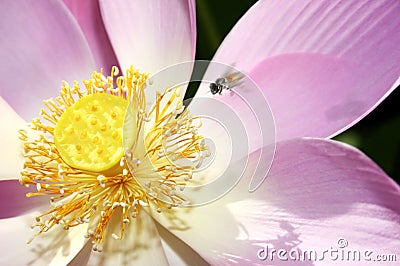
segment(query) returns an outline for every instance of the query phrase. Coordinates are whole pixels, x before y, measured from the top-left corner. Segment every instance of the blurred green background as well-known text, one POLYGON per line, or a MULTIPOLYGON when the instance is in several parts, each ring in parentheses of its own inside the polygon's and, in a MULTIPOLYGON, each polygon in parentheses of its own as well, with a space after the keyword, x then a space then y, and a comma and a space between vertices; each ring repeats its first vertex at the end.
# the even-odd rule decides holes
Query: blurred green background
MULTIPOLYGON (((360 122, 334 139, 345 142, 358 148, 368 155, 371 158, 393 178, 400 184, 400 170, 398 166, 400 161, 400 108, 397 107, 400 102, 400 92, 398 88, 380 105, 376 109, 360 122)), ((256 1, 252 0, 230 1, 201 0, 197 2, 197 30, 198 28, 196 59, 202 59, 211 60, 218 47, 230 30, 240 18, 256 1)), ((193 96, 195 91, 191 91, 187 96, 193 96)))

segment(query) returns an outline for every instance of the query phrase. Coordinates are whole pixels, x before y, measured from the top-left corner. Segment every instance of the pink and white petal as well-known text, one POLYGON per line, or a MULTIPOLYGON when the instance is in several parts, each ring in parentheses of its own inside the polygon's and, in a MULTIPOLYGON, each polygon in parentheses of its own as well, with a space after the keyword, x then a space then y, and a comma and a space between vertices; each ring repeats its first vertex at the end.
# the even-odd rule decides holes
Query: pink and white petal
POLYGON ((143 210, 138 217, 134 219, 131 219, 130 223, 125 225, 125 232, 122 240, 117 240, 112 237, 112 234, 116 234, 117 236, 121 236, 121 223, 120 219, 121 215, 114 215, 107 229, 108 234, 105 240, 105 244, 102 252, 92 252, 89 260, 88 265, 104 266, 109 265, 168 265, 168 264, 154 220, 143 210))
MULTIPOLYGON (((288 253, 293 249, 299 251, 316 250, 320 259, 324 250, 339 249, 337 241, 342 237, 349 242, 348 250, 373 251, 371 258, 379 254, 399 254, 400 236, 400 188, 378 166, 358 150, 338 142, 316 139, 297 139, 278 143, 275 159, 267 179, 257 191, 248 193, 248 184, 252 175, 246 175, 234 189, 224 197, 207 205, 188 209, 180 209, 173 213, 175 219, 170 219, 165 215, 155 216, 160 222, 195 250, 212 265, 230 265, 234 263, 259 265, 265 263, 258 258, 258 251, 267 245, 276 249, 286 249, 288 253)), ((338 263, 326 256, 324 260, 314 261, 317 266, 338 263)), ((274 263, 288 263, 280 261, 275 257, 274 263)), ((249 170, 255 166, 252 160, 249 170)))
MULTIPOLYGON (((293 1, 289 4, 284 1, 259 1, 239 21, 222 43, 213 60, 232 65, 248 74, 260 87, 270 104, 277 124, 277 140, 283 140, 302 136, 319 137, 331 137, 341 132, 355 123, 367 114, 395 88, 394 84, 400 74, 400 49, 398 49, 400 20, 398 14, 400 10, 400 1, 313 1, 293 1)), ((209 88, 203 85, 199 93, 206 94, 209 88)))
POLYGON ((160 236, 164 251, 167 257, 169 265, 179 266, 190 265, 194 265, 198 266, 205 265, 203 266, 209 265, 204 259, 189 246, 170 232, 165 228, 157 223, 156 225, 160 236))
POLYGON ((94 63, 87 43, 77 23, 64 5, 58 1, 49 1, 41 0, 32 2, 28 0, 17 1, 7 0, 1 2, 0 15, 0 34, 7 37, 2 39, 0 46, 0 56, 1 60, 0 74, 1 78, 0 85, 0 94, 25 120, 29 120, 35 116, 39 115, 43 100, 58 95, 62 79, 71 82, 88 78, 94 69, 94 63))
POLYGON ((16 180, 0 180, 0 219, 9 218, 22 215, 32 211, 43 207, 49 204, 49 198, 41 197, 26 197, 27 193, 36 191, 36 187, 27 188, 23 186, 16 180))
POLYGON ((70 228, 67 232, 60 225, 56 226, 47 232, 37 237, 28 245, 27 240, 31 238, 35 231, 30 228, 33 223, 35 215, 39 213, 30 213, 25 215, 7 219, 0 219, 0 234, 2 238, 0 246, 3 251, 0 261, 0 265, 67 265, 76 255, 82 248, 87 240, 83 237, 87 229, 87 224, 83 224, 77 227, 70 228))
POLYGON ((0 122, 3 126, 0 135, 0 146, 5 152, 0 152, 0 180, 9 179, 18 179, 24 163, 23 153, 23 147, 22 143, 19 139, 19 135, 18 130, 22 129, 25 123, 23 119, 6 103, 0 95, 0 113, 2 114, 0 118, 0 122))
POLYGON ((97 69, 103 68, 107 74, 110 71, 112 66, 117 66, 118 62, 105 29, 101 15, 100 8, 98 0, 81 1, 77 0, 63 0, 76 19, 80 26, 90 47, 93 56, 95 60, 97 69))
POLYGON ((195 1, 191 0, 171 1, 155 0, 157 1, 100 1, 100 5, 104 23, 120 65, 124 69, 132 65, 143 71, 153 74, 166 67, 178 63, 194 59, 196 40, 196 28, 195 1))

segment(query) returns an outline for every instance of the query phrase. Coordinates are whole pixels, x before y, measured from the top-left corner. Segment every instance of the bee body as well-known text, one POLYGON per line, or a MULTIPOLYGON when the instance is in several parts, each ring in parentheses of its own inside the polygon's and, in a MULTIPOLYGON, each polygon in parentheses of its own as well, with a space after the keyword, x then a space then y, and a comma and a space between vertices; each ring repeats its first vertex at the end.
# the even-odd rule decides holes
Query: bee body
POLYGON ((227 90, 231 90, 230 89, 239 85, 245 76, 243 73, 239 72, 235 72, 235 73, 230 74, 225 77, 222 77, 215 80, 215 82, 211 83, 210 83, 209 87, 212 94, 214 95, 218 93, 218 94, 222 94, 223 89, 227 90))

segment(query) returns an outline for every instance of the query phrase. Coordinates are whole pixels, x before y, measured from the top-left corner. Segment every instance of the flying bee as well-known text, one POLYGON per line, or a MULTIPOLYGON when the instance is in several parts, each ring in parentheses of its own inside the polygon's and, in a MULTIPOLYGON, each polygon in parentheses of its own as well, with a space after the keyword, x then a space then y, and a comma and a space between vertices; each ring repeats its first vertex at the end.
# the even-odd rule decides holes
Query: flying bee
POLYGON ((221 77, 215 80, 215 82, 211 83, 209 86, 211 93, 214 95, 218 93, 221 94, 224 89, 229 90, 239 85, 244 78, 246 76, 242 73, 240 72, 236 72, 223 77, 221 77))

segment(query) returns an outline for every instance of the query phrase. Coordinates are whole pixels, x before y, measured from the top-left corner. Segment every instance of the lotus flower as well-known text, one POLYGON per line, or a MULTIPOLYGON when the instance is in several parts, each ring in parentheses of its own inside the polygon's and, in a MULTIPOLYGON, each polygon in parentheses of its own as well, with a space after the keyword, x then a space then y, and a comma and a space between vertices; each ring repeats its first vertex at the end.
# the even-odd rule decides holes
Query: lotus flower
MULTIPOLYGON (((367 259, 376 260, 378 255, 398 254, 400 228, 399 187, 373 162, 359 151, 347 145, 326 139, 348 128, 367 114, 396 87, 399 70, 400 51, 397 46, 400 38, 398 33, 400 4, 396 1, 293 1, 289 4, 281 1, 260 1, 244 15, 224 41, 213 60, 233 65, 248 74, 259 86, 269 102, 276 121, 277 140, 276 155, 266 181, 253 193, 247 192, 251 175, 245 174, 235 188, 222 198, 200 207, 163 209, 160 214, 151 208, 142 212, 126 226, 123 240, 107 239, 102 252, 93 252, 92 242, 82 236, 91 235, 85 222, 66 231, 54 222, 58 213, 46 222, 37 219, 41 229, 52 228, 39 236, 29 245, 24 243, 32 234, 30 226, 39 209, 48 204, 48 197, 24 197, 27 190, 18 183, 25 159, 20 156, 22 148, 17 132, 25 123, 38 114, 44 99, 57 96, 61 80, 87 80, 95 68, 111 69, 112 64, 128 70, 131 64, 144 71, 153 73, 170 64, 193 59, 196 34, 194 1, 168 3, 157 1, 142 3, 108 1, 64 1, 2 1, 1 16, 2 21, 1 64, 1 118, 3 126, 0 139, 3 150, 0 162, 2 265, 44 264, 65 265, 168 264, 176 265, 209 263, 214 265, 261 264, 266 245, 290 251, 346 249, 372 251, 367 259)), ((216 98, 229 105, 243 118, 246 114, 243 102, 233 95, 225 94, 216 98)), ((256 168, 255 154, 263 149, 256 138, 251 144, 249 169, 256 168)), ((60 195, 69 191, 40 184, 31 194, 53 191, 60 195)), ((287 253, 273 259, 268 264, 297 263, 287 253)), ((326 256, 321 260, 301 262, 325 265, 342 260, 326 256)), ((253 130, 254 120, 243 121, 249 131, 253 130)), ((96 189, 110 181, 100 177, 96 189)), ((115 208, 124 213, 124 205, 117 201, 115 208)), ((97 72, 91 81, 103 80, 103 76, 97 72)), ((206 88, 200 88, 197 98, 206 92, 206 88)), ((64 84, 64 92, 75 92, 64 84)), ((57 107, 53 113, 69 111, 57 107)), ((118 230, 111 223, 107 231, 118 230)), ((77 207, 63 202, 59 206, 77 207)), ((34 139, 30 142, 38 144, 41 140, 34 139)), ((25 173, 26 180, 35 182, 25 173)), ((69 213, 64 208, 66 221, 69 213)))

